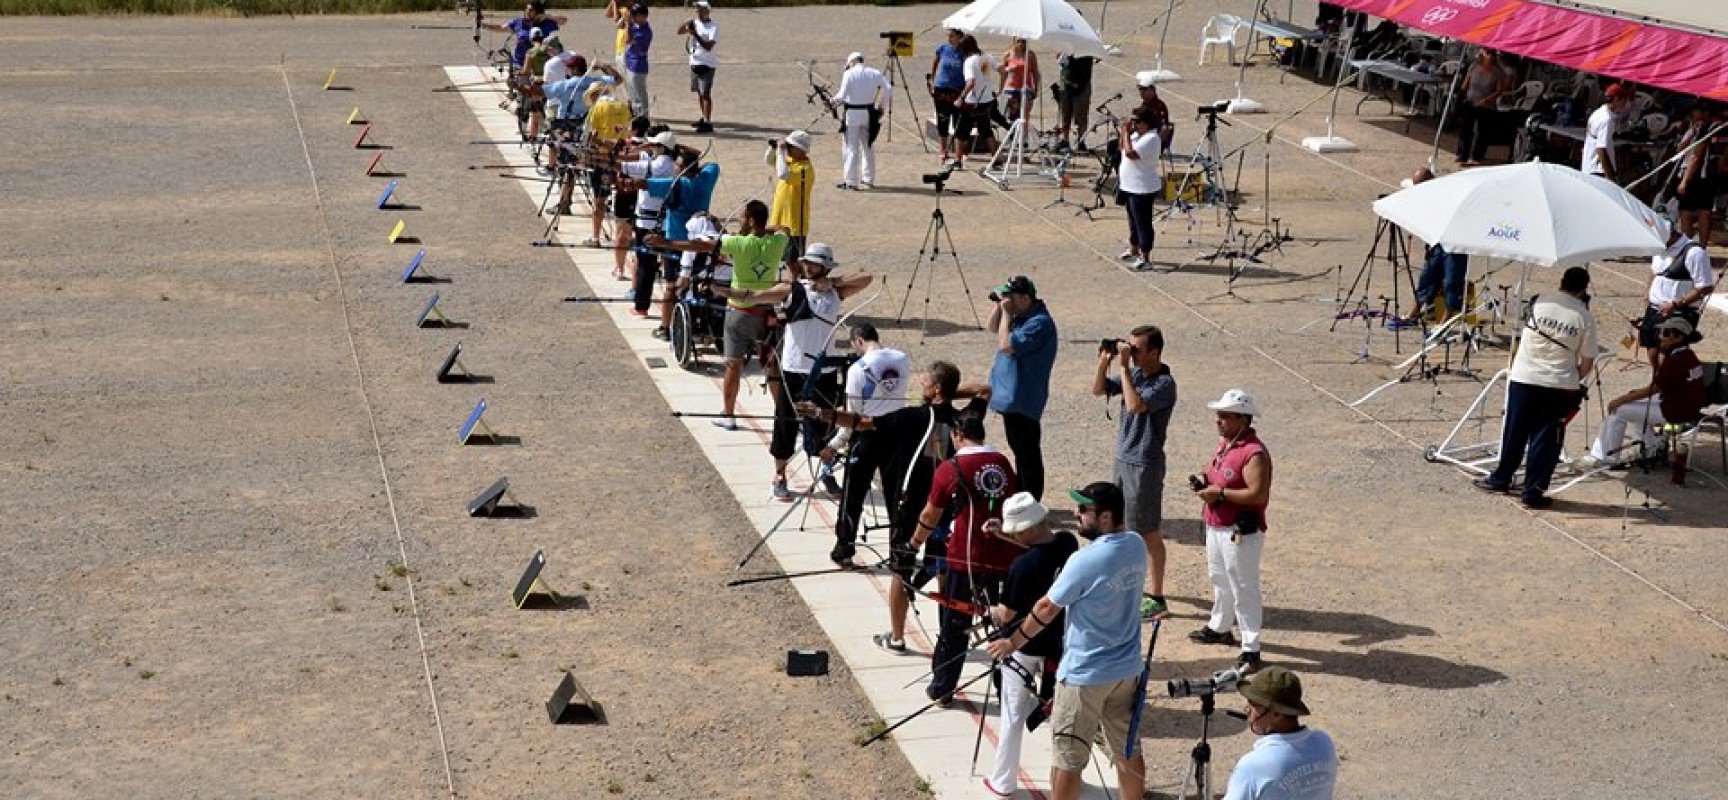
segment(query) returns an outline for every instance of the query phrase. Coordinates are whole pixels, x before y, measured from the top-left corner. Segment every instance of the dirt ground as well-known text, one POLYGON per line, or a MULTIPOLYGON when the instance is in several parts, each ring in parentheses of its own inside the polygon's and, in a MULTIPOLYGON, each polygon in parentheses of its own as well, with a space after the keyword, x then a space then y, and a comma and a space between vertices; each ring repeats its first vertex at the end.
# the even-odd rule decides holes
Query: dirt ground
MULTIPOLYGON (((717 475, 693 448, 609 321, 562 298, 585 287, 562 252, 528 247, 542 227, 514 183, 478 167, 494 152, 459 97, 439 92, 445 64, 472 63, 467 33, 454 15, 256 20, 9 19, 0 33, 0 414, 11 433, 0 462, 0 783, 13 796, 914 797, 919 780, 898 750, 852 743, 874 716, 842 663, 827 678, 786 678, 784 651, 824 645, 822 632, 786 586, 721 589, 751 529, 717 475), (568 668, 606 708, 607 725, 549 726, 541 705, 568 668), (509 590, 536 549, 548 554, 547 583, 576 600, 561 610, 515 611, 509 590), (524 520, 473 520, 462 504, 502 474, 533 512, 524 520), (404 286, 396 278, 416 247, 388 244, 384 233, 399 218, 443 284, 404 286), (361 169, 377 151, 401 175, 404 211, 373 208, 382 181, 361 169), (454 386, 431 379, 439 358, 458 340, 465 364, 491 381, 454 386), (478 398, 499 446, 458 446, 456 430, 478 398), (459 327, 415 329, 413 315, 435 290, 459 327), (345 118, 357 104, 384 150, 355 150, 345 118)), ((919 361, 946 357, 981 379, 992 340, 973 327, 967 298, 1018 272, 1035 278, 1063 331, 1045 427, 1053 489, 1108 474, 1114 423, 1089 386, 1096 339, 1159 323, 1181 390, 1169 451, 1177 477, 1211 452, 1207 399, 1236 386, 1255 392, 1277 468, 1265 565, 1266 657, 1303 675, 1315 723, 1338 740, 1343 758, 1340 797, 1673 797, 1720 795, 1728 669, 1722 483, 1695 475, 1683 489, 1662 474, 1615 474, 1562 493, 1551 512, 1472 492, 1461 471, 1423 461, 1423 449, 1447 433, 1480 385, 1473 378, 1398 385, 1356 408, 1413 351, 1414 339, 1356 322, 1329 330, 1339 300, 1370 253, 1376 223, 1367 205, 1427 157, 1431 126, 1343 103, 1340 128, 1363 152, 1320 157, 1296 145, 1323 132, 1326 86, 1255 63, 1246 84, 1272 111, 1221 130, 1250 234, 1275 216, 1297 237, 1231 285, 1221 264, 1133 274, 1113 260, 1126 228, 1113 207, 1092 223, 1051 202, 1055 187, 1026 183, 1007 191, 961 174, 942 201, 963 269, 919 262, 919 245, 936 199, 919 178, 936 169, 899 107, 877 192, 819 192, 815 237, 833 243, 847 268, 874 271, 888 287, 868 316, 919 361)), ((686 134, 692 108, 673 36, 659 46, 652 79, 660 114, 727 172, 713 206, 728 211, 765 188, 760 140, 813 123, 802 60, 832 78, 851 49, 877 52, 877 32, 935 25, 946 8, 717 9, 725 44, 713 140, 686 134)), ((1156 677, 1200 676, 1231 660, 1182 636, 1202 624, 1209 595, 1196 505, 1174 490, 1166 498, 1170 591, 1177 613, 1161 642, 1156 677)), ((1184 75, 1163 91, 1179 127, 1176 149, 1194 148, 1196 104, 1234 95, 1235 70, 1194 64, 1196 32, 1211 8, 1179 8, 1165 63, 1184 75)), ((1194 701, 1155 699, 1143 726, 1154 788, 1170 793, 1200 727, 1194 701)), ((1099 66, 1095 103, 1150 65, 1162 3, 1112 7, 1105 35, 1126 53, 1099 66)), ((1609 331, 1642 301, 1642 263, 1596 264, 1596 309, 1609 331)), ((1217 212, 1161 223, 1158 261, 1176 266, 1214 248, 1222 236, 1217 212)), ((1252 741, 1231 719, 1212 726, 1218 786, 1252 741)), ((598 12, 583 12, 564 35, 590 56, 611 46, 598 12)), ((817 121, 819 187, 839 172, 832 123, 817 121)), ((1727 358, 1728 327, 1712 312, 1698 350, 1707 361, 1727 358)), ((1642 382, 1622 357, 1604 370, 1607 398, 1642 382)), ((932 32, 904 69, 925 72, 932 32)), ((1466 425, 1465 437, 1493 436, 1496 419, 1466 425)), ((1392 275, 1372 268, 1374 295, 1389 293, 1392 275)), ((1501 267, 1487 284, 1514 283, 1517 267, 1501 267)), ((1693 456, 1719 470, 1714 444, 1693 456)), ((1503 350, 1473 355, 1490 372, 1503 350)))

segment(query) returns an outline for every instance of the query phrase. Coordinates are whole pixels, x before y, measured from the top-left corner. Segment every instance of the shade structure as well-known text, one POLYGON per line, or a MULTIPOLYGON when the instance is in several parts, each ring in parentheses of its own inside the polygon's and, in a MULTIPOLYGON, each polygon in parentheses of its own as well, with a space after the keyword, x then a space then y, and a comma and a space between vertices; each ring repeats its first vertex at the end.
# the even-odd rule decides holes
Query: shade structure
POLYGON ((1044 47, 1085 56, 1105 58, 1106 50, 1098 35, 1077 10, 1063 0, 976 0, 945 19, 942 26, 976 34, 983 34, 1026 39, 1044 47))
POLYGON ((1613 183, 1566 166, 1539 162, 1471 169, 1412 186, 1375 201, 1373 211, 1429 244, 1439 244, 1451 252, 1507 259, 1542 266, 1572 266, 1603 258, 1654 255, 1665 249, 1664 234, 1659 231, 1657 216, 1647 205, 1613 183))

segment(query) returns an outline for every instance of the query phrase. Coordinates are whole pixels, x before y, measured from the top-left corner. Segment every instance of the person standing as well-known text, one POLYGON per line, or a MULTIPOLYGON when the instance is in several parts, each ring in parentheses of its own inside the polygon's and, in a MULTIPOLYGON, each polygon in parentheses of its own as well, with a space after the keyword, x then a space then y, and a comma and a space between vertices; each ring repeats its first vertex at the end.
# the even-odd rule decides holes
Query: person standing
POLYGON ((1633 92, 1623 84, 1617 83, 1608 87, 1605 93, 1605 102, 1588 116, 1582 151, 1580 171, 1619 183, 1622 177, 1619 173, 1614 135, 1618 119, 1630 103, 1633 92))
POLYGON ((1664 251, 1653 258, 1651 264, 1653 276, 1647 295, 1648 305, 1640 326, 1640 346, 1648 349, 1651 366, 1656 368, 1660 358, 1658 328, 1663 321, 1675 316, 1685 319, 1695 328, 1699 325, 1705 302, 1715 289, 1715 275, 1706 247, 1682 233, 1672 220, 1665 217, 1659 219, 1659 230, 1665 229, 1667 246, 1664 251))
MULTIPOLYGON (((884 507, 891 511, 899 506, 899 485, 891 474, 891 443, 880 440, 876 431, 860 431, 839 427, 821 454, 824 463, 832 462, 841 450, 847 448, 845 492, 835 527, 836 543, 830 554, 831 561, 841 566, 849 566, 855 553, 863 508, 875 476, 881 477, 884 507)), ((863 417, 882 417, 905 407, 908 384, 912 376, 910 361, 902 351, 882 345, 876 328, 867 322, 852 326, 849 337, 858 358, 847 371, 844 387, 844 410, 863 417)))
POLYGON ((682 25, 678 32, 688 37, 689 64, 691 75, 691 91, 697 95, 700 117, 693 125, 693 131, 700 133, 712 133, 712 90, 719 62, 714 50, 717 45, 718 27, 711 17, 711 3, 707 0, 697 0, 693 4, 696 16, 682 25))
POLYGON ((1142 618, 1153 618, 1167 610, 1163 586, 1167 552, 1160 532, 1162 493, 1166 472, 1165 446, 1168 426, 1177 397, 1177 386, 1168 366, 1161 361, 1164 340, 1160 327, 1144 324, 1132 330, 1126 340, 1118 340, 1114 352, 1101 346, 1091 392, 1100 397, 1122 396, 1123 402, 1116 445, 1114 480, 1125 496, 1125 527, 1142 535, 1148 551, 1149 594, 1142 600, 1142 618), (1113 367, 1118 375, 1110 376, 1113 367))
POLYGON ((1130 268, 1138 271, 1152 267, 1151 252, 1155 242, 1154 209, 1157 194, 1163 189, 1157 161, 1163 149, 1152 111, 1138 110, 1124 123, 1119 135, 1122 158, 1119 187, 1126 200, 1127 217, 1129 229, 1129 245, 1119 259, 1130 262, 1130 268))
POLYGON ((1486 48, 1478 51, 1475 61, 1466 72, 1461 87, 1464 102, 1459 106, 1460 131, 1456 142, 1455 161, 1460 165, 1467 165, 1484 160, 1498 114, 1497 105, 1500 97, 1511 89, 1511 76, 1501 65, 1495 52, 1486 48))
POLYGON ((870 190, 873 186, 875 175, 874 131, 880 124, 880 117, 891 101, 892 86, 881 71, 866 64, 862 52, 853 52, 847 57, 846 67, 833 100, 842 105, 843 167, 842 180, 838 188, 845 190, 870 190))
POLYGON ((1065 612, 1063 642, 1051 721, 1053 745, 1052 796, 1056 800, 1076 800, 1083 787, 1082 774, 1090 758, 1094 739, 1101 728, 1118 776, 1121 798, 1140 798, 1145 792, 1145 760, 1138 743, 1128 741, 1128 732, 1138 699, 1138 684, 1142 666, 1139 588, 1145 583, 1146 555, 1143 539, 1123 527, 1124 496, 1112 482, 1096 482, 1068 494, 1078 504, 1079 534, 1091 543, 1072 556, 1051 587, 1010 635, 986 643, 992 658, 1003 659, 1033 639, 1065 612))
POLYGON ((1000 523, 1003 505, 1019 489, 1013 468, 1006 456, 985 443, 984 414, 974 409, 957 414, 950 429, 954 454, 936 467, 928 497, 910 542, 914 550, 922 547, 945 518, 953 521, 945 547, 944 567, 939 592, 952 602, 939 607, 939 635, 932 653, 932 673, 925 695, 932 700, 949 703, 960 680, 976 615, 959 609, 965 605, 983 612, 1000 599, 1003 579, 1017 554, 1008 544, 986 532, 987 522, 1000 523))
POLYGON ((1589 274, 1584 267, 1571 267, 1562 276, 1559 292, 1535 296, 1512 362, 1500 447, 1499 463, 1493 472, 1472 482, 1475 487, 1488 493, 1509 493, 1512 479, 1529 453, 1521 499, 1526 508, 1540 509, 1552 506, 1552 499, 1546 496, 1548 485, 1560 457, 1565 418, 1582 403, 1581 383, 1593 367, 1598 349, 1595 321, 1587 306, 1589 274))
POLYGON ((962 36, 959 49, 963 57, 963 71, 964 83, 956 106, 959 116, 955 137, 954 159, 949 164, 955 168, 963 168, 966 156, 974 149, 983 150, 993 138, 991 134, 991 111, 995 106, 997 94, 997 68, 993 61, 981 51, 974 36, 962 36))
POLYGON ((1139 115, 1143 111, 1150 112, 1154 130, 1159 133, 1163 152, 1169 152, 1175 131, 1167 105, 1159 96, 1156 84, 1157 71, 1143 71, 1136 74, 1137 89, 1141 104, 1131 112, 1131 116, 1139 115))
POLYGON ((1069 53, 1059 57, 1059 89, 1057 95, 1060 137, 1057 151, 1065 153, 1070 151, 1070 130, 1074 131, 1072 150, 1083 154, 1089 152, 1085 139, 1089 117, 1093 68, 1097 58, 1069 53))
POLYGON ((1237 643, 1230 631, 1233 623, 1242 631, 1237 668, 1247 675, 1260 669, 1263 608, 1260 581, 1260 565, 1267 526, 1266 515, 1273 475, 1271 456, 1252 425, 1259 412, 1251 394, 1232 388, 1207 407, 1215 412, 1220 443, 1203 473, 1204 485, 1196 483, 1193 494, 1202 501, 1209 577, 1215 594, 1207 626, 1188 635, 1196 643, 1231 645, 1237 643))
MULTIPOLYGON (((996 638, 1008 638, 1024 622, 1040 598, 1047 594, 1059 573, 1079 546, 1072 535, 1053 533, 1046 521, 1047 509, 1029 494, 1022 491, 1010 497, 1003 507, 1001 523, 987 523, 987 529, 1024 551, 1011 564, 998 602, 990 608, 991 620, 998 626, 996 638)), ((1008 797, 1016 793, 1022 739, 1044 697, 1036 682, 1046 674, 1046 660, 1055 660, 1061 655, 1063 622, 1060 615, 1016 650, 999 660, 997 666, 1001 703, 996 756, 983 784, 995 796, 1008 797)))
POLYGON ((1246 717, 1249 730, 1258 737, 1252 750, 1240 759, 1230 775, 1224 800, 1329 800, 1333 798, 1340 764, 1333 741, 1326 733, 1301 725, 1300 718, 1311 713, 1303 701, 1301 682, 1295 674, 1281 667, 1274 666, 1238 683, 1238 691, 1246 700, 1246 717))
POLYGON ((1711 129, 1721 124, 1721 118, 1712 119, 1709 106, 1702 102, 1695 102, 1688 111, 1689 124, 1676 145, 1677 150, 1688 151, 1675 173, 1675 188, 1679 217, 1679 226, 1685 235, 1707 247, 1711 239, 1713 206, 1722 185, 1720 181, 1728 154, 1723 145, 1723 134, 1718 130, 1712 137, 1711 129))
POLYGON ((1001 59, 1003 81, 1002 94, 1005 104, 1004 113, 1010 124, 1015 120, 1030 118, 1033 102, 1036 98, 1041 79, 1036 53, 1030 49, 1026 39, 1015 37, 1001 59))
POLYGON ((1685 318, 1671 317, 1658 326, 1662 356, 1651 384, 1622 394, 1610 401, 1599 434, 1590 451, 1589 460, 1598 465, 1613 468, 1627 462, 1617 454, 1626 448, 1623 444, 1626 427, 1637 426, 1639 460, 1651 458, 1659 451, 1660 439, 1654 432, 1664 423, 1694 424, 1701 418, 1706 399, 1703 366, 1690 346, 1702 338, 1685 318))
POLYGON ((527 3, 523 14, 502 24, 494 23, 482 23, 481 27, 487 30, 512 34, 515 38, 511 54, 511 66, 518 69, 523 66, 527 52, 534 43, 532 34, 537 28, 543 37, 550 36, 560 29, 560 25, 568 23, 568 17, 547 15, 546 5, 538 0, 527 3))
POLYGON ((617 25, 627 38, 622 56, 626 85, 633 111, 637 116, 650 117, 650 101, 648 89, 649 60, 648 54, 653 38, 653 32, 649 20, 649 7, 641 1, 630 5, 629 15, 617 17, 617 25))
POLYGON ((958 123, 959 110, 956 105, 966 84, 964 69, 965 56, 959 48, 965 34, 957 29, 948 29, 946 33, 947 41, 937 47, 926 77, 935 110, 937 130, 943 163, 949 160, 951 143, 950 132, 958 123))
POLYGON ((795 263, 803 254, 810 227, 811 202, 815 178, 814 166, 809 156, 812 138, 806 130, 794 130, 778 143, 772 143, 764 158, 775 171, 776 184, 770 221, 772 227, 784 228, 789 235, 788 245, 784 256, 788 264, 795 263))
MULTIPOLYGON (((635 207, 634 237, 639 242, 644 242, 649 234, 664 233, 662 215, 665 195, 656 196, 645 189, 645 181, 675 177, 679 169, 674 156, 678 149, 675 135, 659 125, 660 131, 649 137, 637 160, 624 162, 619 165, 619 174, 635 183, 638 189, 635 207)), ((633 282, 633 304, 630 313, 635 317, 646 318, 653 303, 653 286, 660 273, 658 256, 644 248, 637 251, 635 278, 633 282)))
POLYGON ((987 328, 996 332, 998 345, 990 375, 991 396, 990 409, 1002 415, 1006 441, 1014 457, 1015 467, 1024 489, 1041 501, 1044 484, 1044 468, 1041 445, 1041 417, 1048 401, 1050 379, 1059 346, 1057 328, 1044 302, 1038 299, 1036 287, 1030 278, 1020 274, 993 291, 996 302, 987 323, 987 328))

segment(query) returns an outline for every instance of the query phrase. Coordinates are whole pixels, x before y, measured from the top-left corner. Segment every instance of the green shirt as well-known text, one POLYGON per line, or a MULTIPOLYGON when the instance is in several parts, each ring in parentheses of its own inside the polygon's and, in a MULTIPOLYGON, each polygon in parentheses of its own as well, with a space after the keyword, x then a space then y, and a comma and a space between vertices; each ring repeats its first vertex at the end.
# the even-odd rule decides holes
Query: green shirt
MULTIPOLYGON (((720 252, 732 258, 733 264, 731 288, 735 290, 758 291, 770 288, 778 281, 781 259, 788 240, 787 233, 776 232, 767 236, 753 235, 726 235, 721 238, 720 252)), ((730 306, 741 309, 755 307, 755 305, 728 300, 730 306)))

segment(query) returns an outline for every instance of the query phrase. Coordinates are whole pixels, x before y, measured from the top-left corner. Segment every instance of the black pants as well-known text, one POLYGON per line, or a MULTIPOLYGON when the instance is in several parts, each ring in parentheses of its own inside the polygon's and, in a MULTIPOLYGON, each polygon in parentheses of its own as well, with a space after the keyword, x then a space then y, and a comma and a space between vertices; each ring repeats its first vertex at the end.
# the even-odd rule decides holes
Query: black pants
POLYGON ((637 246, 636 254, 637 268, 634 278, 633 289, 633 310, 646 313, 654 301, 653 292, 655 280, 660 271, 659 256, 642 245, 646 235, 655 230, 637 227, 635 230, 637 246))
MULTIPOLYGON (((798 419, 793 407, 794 399, 803 399, 806 386, 812 378, 806 373, 782 371, 784 386, 775 393, 775 409, 773 429, 770 445, 770 455, 776 459, 789 459, 793 455, 795 442, 801 429, 803 434, 805 454, 813 457, 819 454, 831 432, 831 426, 814 419, 798 419)), ((816 378, 815 391, 807 398, 821 408, 835 408, 834 400, 839 392, 836 372, 828 372, 816 378)))
MULTIPOLYGON (((966 654, 970 648, 968 632, 976 620, 974 616, 944 606, 939 609, 940 631, 932 656, 932 678, 927 690, 927 696, 936 699, 950 694, 957 686, 966 663, 966 654)), ((950 569, 944 576, 942 592, 944 597, 985 607, 1000 600, 1002 576, 994 573, 982 572, 975 574, 950 569)))
POLYGON ((1008 445, 1014 457, 1015 472, 1021 489, 1041 500, 1044 487, 1044 467, 1041 445, 1041 425, 1038 419, 1015 413, 1003 413, 1002 416, 1008 445))
POLYGON ((1512 381, 1509 385, 1498 467, 1489 476, 1489 482, 1498 487, 1507 487, 1521 465, 1525 467, 1525 480, 1521 495, 1527 501, 1545 495, 1562 451, 1565 419, 1578 406, 1578 392, 1512 381))
POLYGON ((853 432, 849 448, 845 477, 846 493, 835 529, 836 550, 852 548, 863 528, 862 515, 863 507, 871 488, 873 478, 880 474, 883 486, 884 506, 892 512, 898 506, 900 486, 890 479, 888 458, 891 453, 890 443, 879 441, 873 431, 853 432))

